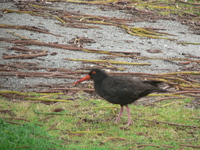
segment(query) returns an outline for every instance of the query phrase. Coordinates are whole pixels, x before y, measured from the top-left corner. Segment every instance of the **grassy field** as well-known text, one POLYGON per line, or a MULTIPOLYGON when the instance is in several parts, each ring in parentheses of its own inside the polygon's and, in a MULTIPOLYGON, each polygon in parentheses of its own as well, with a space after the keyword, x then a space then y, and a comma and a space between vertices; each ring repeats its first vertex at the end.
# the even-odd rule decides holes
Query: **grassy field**
POLYGON ((113 105, 101 99, 89 99, 81 94, 75 101, 63 102, 58 102, 49 104, 45 103, 29 101, 13 100, 11 101, 0 97, 0 117, 2 118, 0 121, 0 149, 44 149, 59 149, 103 150, 107 150, 148 149, 198 149, 200 145, 199 134, 199 109, 186 108, 185 105, 190 103, 191 99, 179 99, 167 100, 157 103, 153 106, 130 105, 132 118, 134 120, 134 124, 126 127, 127 117, 126 112, 118 125, 113 122, 118 113, 119 109, 119 105, 113 105))

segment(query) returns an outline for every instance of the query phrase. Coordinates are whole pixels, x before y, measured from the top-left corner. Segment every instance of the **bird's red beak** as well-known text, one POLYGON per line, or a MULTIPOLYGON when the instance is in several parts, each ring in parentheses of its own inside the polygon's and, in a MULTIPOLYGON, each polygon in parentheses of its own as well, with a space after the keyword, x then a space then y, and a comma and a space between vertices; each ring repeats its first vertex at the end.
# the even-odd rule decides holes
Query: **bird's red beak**
POLYGON ((73 83, 74 85, 84 81, 87 80, 91 79, 90 75, 86 75, 86 76, 82 78, 76 82, 73 83))

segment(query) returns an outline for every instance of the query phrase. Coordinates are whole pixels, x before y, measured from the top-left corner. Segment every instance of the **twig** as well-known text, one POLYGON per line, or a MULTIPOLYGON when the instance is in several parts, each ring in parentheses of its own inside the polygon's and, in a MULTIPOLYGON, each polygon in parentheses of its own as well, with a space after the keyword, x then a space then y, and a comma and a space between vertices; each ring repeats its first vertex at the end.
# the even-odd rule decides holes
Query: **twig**
POLYGON ((16 71, 12 72, 0 72, 0 76, 10 76, 25 77, 44 77, 48 78, 51 77, 62 78, 66 78, 77 79, 80 77, 70 75, 66 75, 66 73, 59 73, 55 74, 55 72, 35 72, 37 71, 33 72, 21 72, 16 71))
POLYGON ((49 93, 59 91, 79 91, 90 92, 94 92, 95 90, 94 89, 84 88, 56 88, 54 89, 47 90, 41 91, 39 92, 42 93, 49 93))
POLYGON ((200 126, 194 126, 179 124, 167 122, 163 122, 154 120, 140 119, 137 119, 139 120, 151 122, 156 123, 161 123, 175 126, 179 126, 193 128, 200 128, 200 126))
POLYGON ((71 114, 64 112, 46 112, 48 113, 44 112, 39 112, 35 110, 33 111, 38 114, 52 115, 71 115, 71 114))
POLYGON ((101 134, 105 132, 106 131, 78 131, 74 132, 69 132, 73 134, 81 133, 94 134, 101 134))
POLYGON ((0 94, 15 94, 23 96, 26 96, 28 94, 16 91, 0 91, 0 94))
POLYGON ((116 137, 111 137, 107 138, 100 143, 104 143, 108 141, 109 140, 116 140, 114 139, 121 140, 126 140, 126 138, 116 137))
MULTIPOLYGON (((175 99, 177 99, 177 96, 170 96, 172 97, 163 98, 150 103, 146 104, 145 106, 153 105, 158 102, 166 100, 175 99)), ((178 99, 186 99, 186 97, 178 97, 178 99)))
POLYGON ((18 120, 22 120, 27 122, 31 122, 29 120, 21 118, 8 117, 3 117, 1 118, 5 119, 18 120))
POLYGON ((172 94, 179 94, 192 93, 199 93, 200 95, 200 90, 195 90, 197 91, 187 91, 175 92, 172 94))
POLYGON ((188 42, 178 42, 178 44, 184 44, 182 45, 187 44, 200 45, 200 43, 196 43, 188 42))
POLYGON ((58 122, 55 123, 48 128, 51 130, 55 129, 55 128, 58 124, 58 122))
POLYGON ((30 97, 26 97, 28 98, 24 98, 24 100, 34 100, 39 101, 37 100, 41 101, 45 101, 58 102, 72 102, 68 100, 56 99, 42 98, 30 97))
POLYGON ((38 121, 46 121, 46 120, 54 117, 54 115, 51 115, 53 116, 49 116, 44 118, 39 119, 38 121))
POLYGON ((21 123, 11 122, 12 121, 7 121, 3 120, 6 122, 11 124, 22 125, 21 123))
POLYGON ((12 38, 4 38, 0 37, 0 41, 3 41, 13 43, 20 44, 29 45, 46 46, 52 47, 55 48, 59 48, 68 50, 77 51, 88 51, 92 52, 91 51, 99 53, 110 54, 114 54, 114 53, 118 54, 133 55, 140 55, 140 53, 138 52, 124 52, 116 51, 112 51, 112 53, 108 51, 103 50, 89 49, 84 49, 79 47, 71 46, 73 45, 62 44, 48 43, 37 41, 31 40, 27 40, 25 41, 12 38))
POLYGON ((14 46, 16 47, 11 47, 10 50, 16 50, 23 51, 36 52, 43 52, 43 50, 30 49, 26 47, 22 46, 14 46))
POLYGON ((82 59, 69 59, 67 58, 66 60, 72 61, 76 61, 91 62, 104 62, 113 64, 128 65, 152 65, 149 63, 141 63, 127 62, 121 61, 107 60, 96 60, 82 59))
POLYGON ((60 35, 58 35, 48 32, 48 30, 41 29, 34 26, 19 25, 14 25, 4 24, 0 24, 0 28, 4 28, 15 29, 23 29, 33 31, 42 33, 49 34, 56 36, 63 37, 60 35))
POLYGON ((47 56, 48 55, 46 50, 43 51, 43 52, 35 54, 26 54, 16 55, 12 55, 4 56, 3 59, 20 59, 20 58, 24 59, 28 59, 36 57, 47 56))
POLYGON ((189 145, 185 145, 181 144, 180 146, 189 147, 196 148, 200 148, 200 146, 189 145))
POLYGON ((137 147, 146 147, 150 146, 151 147, 155 147, 159 148, 160 146, 150 144, 147 144, 143 145, 137 145, 137 147))

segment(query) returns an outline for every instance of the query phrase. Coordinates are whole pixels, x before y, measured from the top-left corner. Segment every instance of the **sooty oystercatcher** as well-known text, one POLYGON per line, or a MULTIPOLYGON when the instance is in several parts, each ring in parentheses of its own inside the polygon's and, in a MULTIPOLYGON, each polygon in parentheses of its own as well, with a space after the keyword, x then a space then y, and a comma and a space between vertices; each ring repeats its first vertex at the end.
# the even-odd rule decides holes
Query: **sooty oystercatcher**
POLYGON ((89 73, 89 74, 82 78, 78 81, 73 83, 76 84, 86 80, 93 79, 94 83, 94 86, 96 93, 107 101, 114 104, 120 104, 121 108, 118 116, 116 119, 116 124, 119 121, 124 109, 123 108, 125 105, 128 115, 128 124, 126 125, 130 125, 133 123, 131 119, 130 110, 128 106, 128 104, 132 103, 138 99, 147 95, 153 92, 167 92, 167 91, 158 87, 158 84, 163 82, 162 81, 158 81, 152 80, 146 81, 136 80, 131 78, 125 77, 110 76, 104 71, 100 69, 92 69, 89 73))

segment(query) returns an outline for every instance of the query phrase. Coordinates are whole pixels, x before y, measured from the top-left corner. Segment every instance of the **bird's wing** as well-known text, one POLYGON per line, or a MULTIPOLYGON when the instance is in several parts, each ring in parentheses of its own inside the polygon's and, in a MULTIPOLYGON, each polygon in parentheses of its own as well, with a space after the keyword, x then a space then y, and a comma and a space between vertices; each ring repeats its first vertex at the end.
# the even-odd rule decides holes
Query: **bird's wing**
POLYGON ((119 103, 119 104, 123 102, 125 103, 129 103, 133 102, 140 97, 138 97, 142 91, 139 90, 132 82, 132 80, 125 80, 122 78, 117 79, 115 78, 111 78, 110 77, 109 82, 106 80, 102 83, 101 94, 99 94, 99 95, 107 100, 112 103, 119 103))

